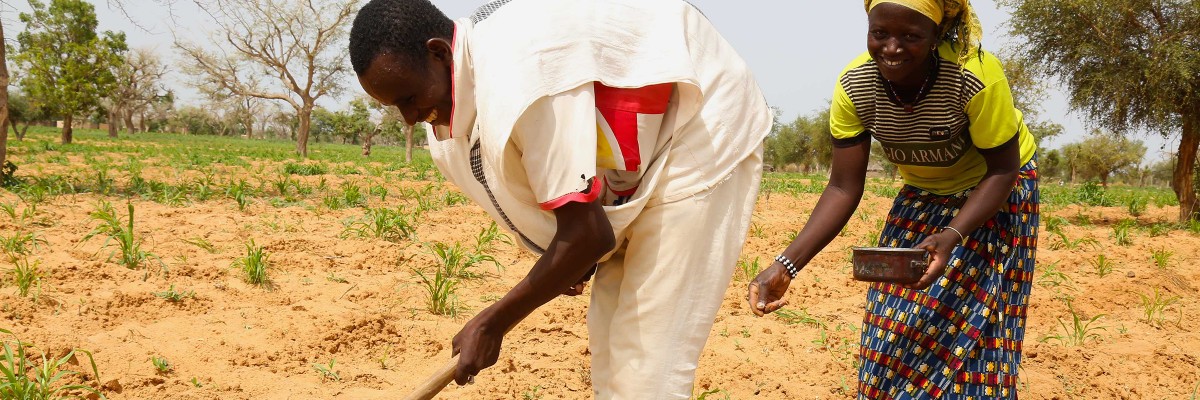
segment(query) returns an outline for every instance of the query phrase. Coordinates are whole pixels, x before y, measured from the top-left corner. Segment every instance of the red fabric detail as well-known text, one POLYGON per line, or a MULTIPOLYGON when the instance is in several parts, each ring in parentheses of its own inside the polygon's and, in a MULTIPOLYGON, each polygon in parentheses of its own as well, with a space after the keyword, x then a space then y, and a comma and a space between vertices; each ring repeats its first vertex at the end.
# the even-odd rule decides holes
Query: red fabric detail
POLYGON ((636 193, 637 189, 641 186, 636 186, 632 188, 627 190, 619 190, 611 189, 613 193, 617 195, 617 196, 624 197, 631 196, 636 193))
MULTIPOLYGON (((955 375, 954 379, 955 383, 983 384, 995 386, 1001 384, 1001 374, 977 372, 970 372, 960 371, 955 375)), ((1016 373, 1003 374, 1003 381, 1002 385, 1008 387, 1015 387, 1017 379, 1016 373)))
POLYGON ((662 114, 666 112, 670 96, 673 89, 673 83, 656 84, 639 88, 615 88, 604 85, 596 81, 594 88, 596 99, 596 107, 601 108, 607 108, 645 114, 662 114))
POLYGON ((624 159, 627 171, 636 171, 641 162, 638 134, 637 114, 662 114, 666 111, 673 87, 671 83, 652 85, 639 88, 612 88, 596 82, 594 86, 596 106, 613 131, 624 159))
POLYGON ((609 108, 603 108, 598 106, 598 110, 611 128, 620 148, 626 171, 636 171, 641 161, 638 137, 637 113, 609 108))
POLYGON ((540 204, 540 208, 544 210, 554 210, 568 203, 572 202, 589 203, 594 201, 598 198, 604 187, 599 176, 591 179, 592 183, 587 193, 579 192, 570 193, 560 197, 540 204))

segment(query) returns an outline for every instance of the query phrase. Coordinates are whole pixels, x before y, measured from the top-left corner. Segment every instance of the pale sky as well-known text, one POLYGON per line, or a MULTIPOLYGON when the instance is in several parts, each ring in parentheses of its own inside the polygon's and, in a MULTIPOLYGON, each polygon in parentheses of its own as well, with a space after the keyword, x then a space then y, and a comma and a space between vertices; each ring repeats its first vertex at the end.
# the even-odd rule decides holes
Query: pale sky
MULTIPOLYGON (((782 109, 784 121, 824 108, 832 92, 836 76, 853 57, 865 50, 865 15, 861 1, 855 0, 690 0, 708 16, 751 67, 770 104, 782 109)), ((212 26, 208 16, 197 9, 190 0, 177 0, 172 15, 157 2, 150 0, 125 0, 126 8, 141 28, 104 0, 91 0, 96 7, 102 30, 120 30, 126 32, 129 46, 153 49, 174 65, 177 58, 172 33, 192 42, 207 42, 206 30, 212 26)), ((1043 145, 1048 149, 1083 138, 1091 127, 1076 113, 1070 113, 1064 93, 1053 85, 1048 99, 1043 103, 1042 117, 1066 126, 1066 135, 1043 145)), ((999 10, 993 0, 973 0, 984 29, 983 48, 994 52, 1010 42, 1005 23, 1009 17, 1007 10, 999 10)), ((1178 133, 1167 139, 1156 133, 1131 135, 1147 144, 1147 160, 1160 160, 1177 147, 1178 133)), ((0 14, 8 37, 12 38, 23 29, 16 13, 29 10, 25 0, 0 0, 0 14)), ((432 0, 451 18, 467 16, 484 0, 432 0)), ((177 68, 171 68, 167 79, 185 103, 201 101, 184 83, 186 79, 177 68)), ((322 102, 326 107, 339 108, 338 103, 363 93, 351 77, 347 77, 347 92, 340 98, 322 102)))

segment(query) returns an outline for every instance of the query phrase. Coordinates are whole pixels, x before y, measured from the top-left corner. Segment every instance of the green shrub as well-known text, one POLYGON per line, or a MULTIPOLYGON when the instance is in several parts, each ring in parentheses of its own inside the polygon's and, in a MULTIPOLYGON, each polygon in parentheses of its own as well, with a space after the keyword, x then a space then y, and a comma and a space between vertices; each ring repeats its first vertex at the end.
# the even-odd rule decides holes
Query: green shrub
POLYGON ((1077 201, 1082 204, 1093 206, 1113 206, 1111 198, 1107 197, 1106 189, 1093 181, 1089 181, 1079 187, 1077 194, 1077 201))
POLYGON ((269 286, 268 268, 269 266, 268 260, 269 254, 261 247, 256 246, 254 241, 250 240, 246 245, 246 255, 234 261, 233 266, 242 272, 244 280, 248 283, 260 286, 269 286))
POLYGON ((284 173, 292 175, 308 176, 323 175, 328 172, 328 168, 326 165, 318 163, 299 163, 287 162, 284 167, 284 173))

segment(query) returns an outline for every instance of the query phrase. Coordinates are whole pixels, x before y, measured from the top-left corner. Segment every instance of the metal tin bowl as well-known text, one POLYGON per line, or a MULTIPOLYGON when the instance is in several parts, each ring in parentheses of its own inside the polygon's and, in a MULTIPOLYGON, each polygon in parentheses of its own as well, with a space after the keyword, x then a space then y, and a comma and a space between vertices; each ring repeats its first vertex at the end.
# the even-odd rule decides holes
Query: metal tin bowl
POLYGON ((855 247, 852 249, 853 279, 870 282, 911 283, 919 281, 928 266, 928 252, 922 249, 879 247, 855 247))

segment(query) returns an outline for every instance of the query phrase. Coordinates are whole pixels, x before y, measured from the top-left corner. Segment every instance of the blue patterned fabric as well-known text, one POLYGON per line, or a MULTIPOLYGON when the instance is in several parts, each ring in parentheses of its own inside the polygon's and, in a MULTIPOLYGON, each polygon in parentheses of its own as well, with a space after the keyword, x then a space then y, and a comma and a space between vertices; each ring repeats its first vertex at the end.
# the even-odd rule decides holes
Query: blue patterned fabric
MULTIPOLYGON (((1026 311, 1033 278, 1038 230, 1038 179, 1035 158, 1023 166, 1003 210, 968 235, 966 243, 954 249, 945 274, 926 290, 916 291, 885 283, 872 284, 868 291, 860 351, 859 399, 1016 399, 1016 384, 1026 320, 1026 311)), ((878 244, 887 247, 911 247, 947 226, 966 201, 970 190, 950 195, 937 195, 906 185, 897 196, 878 244)))

